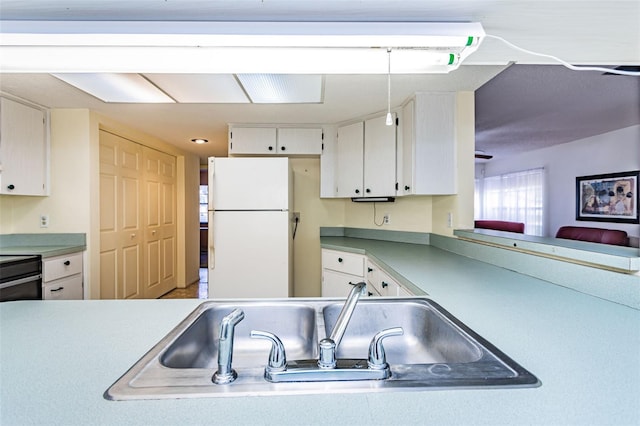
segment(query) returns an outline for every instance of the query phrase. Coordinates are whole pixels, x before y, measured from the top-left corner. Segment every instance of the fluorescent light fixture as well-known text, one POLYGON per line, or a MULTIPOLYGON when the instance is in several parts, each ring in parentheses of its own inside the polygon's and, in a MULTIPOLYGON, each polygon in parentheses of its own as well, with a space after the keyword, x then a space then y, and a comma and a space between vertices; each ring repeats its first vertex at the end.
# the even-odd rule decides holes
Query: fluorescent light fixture
POLYGON ((126 74, 104 73, 95 74, 79 73, 71 73, 69 74, 52 74, 57 78, 66 82, 106 102, 121 103, 174 103, 175 101, 139 74, 126 74))
POLYGON ((264 74, 237 74, 238 80, 253 103, 321 103, 323 99, 323 77, 320 75, 264 74))
POLYGON ((393 202, 395 201, 395 197, 385 196, 381 196, 383 197, 354 197, 350 199, 352 200, 350 201, 359 203, 362 202, 393 202))
POLYGON ((0 21, 2 54, 0 68, 3 72, 57 72, 172 73, 272 74, 387 74, 385 56, 389 47, 394 49, 393 73, 445 73, 457 68, 466 57, 476 50, 485 34, 480 23, 368 22, 80 22, 0 21))

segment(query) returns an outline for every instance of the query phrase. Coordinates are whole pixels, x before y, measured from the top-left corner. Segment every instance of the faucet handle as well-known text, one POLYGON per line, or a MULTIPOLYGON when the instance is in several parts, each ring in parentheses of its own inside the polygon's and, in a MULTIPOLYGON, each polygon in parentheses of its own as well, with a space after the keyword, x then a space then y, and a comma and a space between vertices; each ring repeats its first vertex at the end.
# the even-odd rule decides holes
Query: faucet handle
POLYGON ((395 327, 393 328, 385 329, 376 334, 371 341, 369 348, 368 364, 369 368, 379 370, 388 368, 385 352, 382 342, 383 339, 390 336, 394 336, 403 335, 403 328, 399 327, 395 327))
POLYGON ((256 338, 268 340, 272 342, 272 347, 269 356, 269 360, 266 369, 268 371, 282 371, 286 370, 286 355, 284 346, 281 340, 274 334, 269 332, 257 330, 251 330, 250 335, 251 338, 256 338))

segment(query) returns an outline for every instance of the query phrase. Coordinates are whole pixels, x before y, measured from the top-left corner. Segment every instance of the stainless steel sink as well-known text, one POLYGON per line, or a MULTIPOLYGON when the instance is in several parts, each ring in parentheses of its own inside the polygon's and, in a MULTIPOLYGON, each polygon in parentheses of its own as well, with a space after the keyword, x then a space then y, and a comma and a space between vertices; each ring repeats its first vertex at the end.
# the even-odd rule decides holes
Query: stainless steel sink
POLYGON ((537 378, 462 323, 433 301, 422 297, 404 298, 371 298, 359 301, 336 353, 338 358, 366 358, 369 344, 374 335, 385 328, 402 327, 405 334, 384 340, 387 361, 391 368, 391 378, 381 380, 275 383, 265 381, 264 372, 271 346, 268 341, 249 338, 250 330, 264 330, 275 334, 283 341, 288 361, 316 359, 318 355, 318 342, 329 335, 343 304, 343 300, 318 298, 302 299, 215 301, 204 302, 147 353, 105 392, 105 398, 112 400, 324 393, 328 391, 345 393, 485 387, 532 387, 541 385, 537 378), (244 319, 235 328, 233 367, 237 372, 237 379, 231 383, 219 385, 210 380, 217 367, 218 332, 222 318, 238 307, 244 312, 244 319))

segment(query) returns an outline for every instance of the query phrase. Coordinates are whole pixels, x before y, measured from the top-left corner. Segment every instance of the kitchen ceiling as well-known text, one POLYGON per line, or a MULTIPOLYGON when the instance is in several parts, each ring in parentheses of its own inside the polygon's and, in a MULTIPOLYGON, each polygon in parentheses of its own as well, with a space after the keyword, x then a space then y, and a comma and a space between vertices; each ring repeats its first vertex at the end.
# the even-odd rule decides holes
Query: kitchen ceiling
MULTIPOLYGON (((25 1, 1 0, 0 16, 5 20, 248 21, 480 21, 487 33, 497 35, 530 50, 555 55, 575 64, 608 65, 640 65, 640 2, 621 0, 602 2, 493 0, 445 1, 341 1, 307 2, 286 0, 260 1, 134 0, 123 2, 96 0, 56 1, 35 0, 25 1)), ((495 39, 485 39, 476 53, 467 58, 459 69, 448 74, 392 75, 392 105, 398 105, 414 91, 445 90, 477 90, 477 147, 498 158, 509 153, 577 139, 638 123, 639 77, 602 76, 596 72, 574 72, 557 66, 549 67, 522 65, 506 67, 511 62, 522 64, 555 64, 552 60, 514 51, 495 39)), ((161 73, 148 77, 153 81, 180 79, 190 93, 204 95, 190 104, 147 104, 105 103, 46 73, 0 73, 0 90, 51 108, 88 108, 197 154, 201 157, 226 154, 227 123, 332 123, 383 110, 386 106, 386 75, 324 75, 324 97, 321 103, 293 104, 271 104, 211 102, 206 93, 225 91, 233 86, 223 82, 235 77, 229 74, 211 75, 188 73, 188 64, 179 64, 186 70, 173 76, 161 73), (189 142, 194 136, 209 139, 209 144, 197 146, 189 142)))

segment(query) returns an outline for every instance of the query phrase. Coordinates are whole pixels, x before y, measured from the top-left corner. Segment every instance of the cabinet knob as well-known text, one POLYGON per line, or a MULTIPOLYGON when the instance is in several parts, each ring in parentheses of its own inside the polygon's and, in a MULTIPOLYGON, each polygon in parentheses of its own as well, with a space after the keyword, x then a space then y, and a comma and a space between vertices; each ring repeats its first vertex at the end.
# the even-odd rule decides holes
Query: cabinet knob
POLYGON ((405 185, 404 189, 406 190, 404 191, 408 191, 410 188, 410 187, 405 185))
POLYGON ((356 194, 359 194, 360 192, 359 188, 358 190, 357 188, 355 191, 356 194))
POLYGON ((283 145, 281 148, 282 151, 285 151, 286 149, 285 145, 284 147, 283 145))
POLYGON ((343 259, 342 258, 338 258, 338 262, 341 263, 343 262, 343 259))
POLYGON ((270 145, 268 148, 269 151, 272 151, 273 149, 272 145, 271 147, 270 145))
POLYGON ((366 190, 366 193, 370 193, 371 191, 368 187, 366 190))
POLYGON ((15 189, 15 185, 11 184, 10 183, 7 187, 8 190, 13 190, 15 189))
POLYGON ((382 288, 386 288, 388 285, 389 284, 383 281, 382 282, 382 288))
POLYGON ((67 260, 62 263, 66 266, 69 266, 71 262, 68 260, 67 260))
POLYGON ((371 268, 367 268, 367 269, 369 273, 373 271, 373 269, 371 268))
POLYGON ((368 296, 370 297, 374 295, 373 294, 372 292, 368 292, 368 296))

